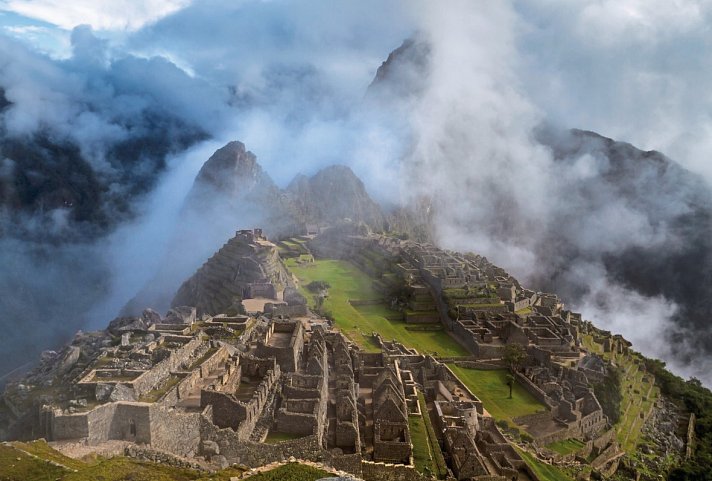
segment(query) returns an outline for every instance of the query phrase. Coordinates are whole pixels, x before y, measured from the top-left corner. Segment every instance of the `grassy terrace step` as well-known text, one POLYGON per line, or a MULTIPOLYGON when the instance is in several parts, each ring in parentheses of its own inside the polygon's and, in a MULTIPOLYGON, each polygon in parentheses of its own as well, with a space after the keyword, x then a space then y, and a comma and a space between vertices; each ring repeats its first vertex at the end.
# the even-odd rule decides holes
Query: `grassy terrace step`
MULTIPOLYGON (((102 458, 86 463, 68 458, 52 448, 42 440, 29 443, 0 444, 0 480, 6 481, 134 481, 228 481, 232 477, 241 475, 242 471, 238 469, 227 469, 212 473, 201 472, 190 469, 182 469, 158 464, 143 462, 121 456, 106 459, 102 458)), ((319 471, 319 476, 294 478, 282 477, 273 479, 317 479, 324 476, 319 471)))
POLYGON ((578 440, 574 439, 566 439, 568 440, 557 441, 546 446, 553 451, 563 455, 567 455, 579 451, 584 445, 584 443, 578 440))
POLYGON ((365 306, 354 306, 349 303, 350 298, 365 300, 382 298, 384 294, 374 288, 374 279, 350 262, 341 260, 316 260, 312 263, 299 265, 292 259, 288 259, 284 262, 300 281, 300 289, 308 300, 311 308, 315 308, 314 295, 303 288, 312 281, 325 281, 330 284, 329 295, 322 305, 322 312, 332 316, 336 326, 350 338, 364 349, 376 352, 378 348, 370 337, 372 332, 377 332, 386 340, 396 340, 408 347, 414 348, 423 353, 437 353, 442 356, 461 356, 468 355, 466 350, 444 331, 417 332, 406 329, 407 325, 404 321, 392 319, 397 314, 382 303, 365 306))
POLYGON ((459 367, 455 364, 448 364, 453 373, 481 400, 485 409, 497 420, 504 420, 512 425, 516 425, 515 418, 548 410, 546 406, 537 400, 519 384, 515 383, 512 394, 512 399, 509 399, 509 388, 506 382, 507 370, 479 370, 459 367))
POLYGON ((68 469, 53 464, 41 459, 38 459, 10 445, 0 444, 0 478, 4 481, 23 481, 27 480, 46 481, 53 481, 68 473, 68 469))
POLYGON ((597 353, 607 360, 615 362, 621 369, 621 389, 623 397, 621 403, 621 418, 615 426, 617 440, 623 450, 630 453, 635 451, 636 447, 642 436, 641 430, 653 405, 659 396, 660 392, 659 388, 649 383, 642 382, 645 376, 652 379, 652 375, 648 375, 639 367, 640 357, 637 353, 619 354, 612 352, 604 352, 603 346, 595 340, 592 335, 584 335, 582 338, 583 344, 589 351, 597 353), (642 412, 643 418, 640 417, 642 412))
POLYGON ((24 452, 42 459, 54 462, 72 470, 78 470, 86 467, 86 463, 77 460, 66 456, 49 446, 45 440, 37 440, 36 441, 26 442, 13 442, 12 446, 24 452))
POLYGON ((529 466, 542 481, 573 481, 573 478, 568 475, 558 467, 547 464, 540 461, 533 455, 518 448, 517 450, 521 456, 529 466))
POLYGON ((322 478, 334 476, 326 471, 309 466, 296 463, 290 463, 271 470, 259 473, 245 478, 251 481, 314 481, 322 478))
POLYGON ((301 438, 303 436, 295 434, 289 433, 274 432, 270 431, 267 436, 264 442, 268 444, 275 444, 284 441, 292 440, 301 438))

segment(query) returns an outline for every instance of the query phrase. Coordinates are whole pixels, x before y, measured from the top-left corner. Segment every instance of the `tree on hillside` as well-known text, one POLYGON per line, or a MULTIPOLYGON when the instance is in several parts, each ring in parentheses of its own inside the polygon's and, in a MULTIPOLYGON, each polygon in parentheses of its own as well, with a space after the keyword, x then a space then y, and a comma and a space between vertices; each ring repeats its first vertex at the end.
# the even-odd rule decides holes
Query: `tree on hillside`
POLYGON ((509 399, 512 399, 512 393, 513 387, 515 380, 514 376, 511 373, 506 375, 506 383, 509 387, 509 399))
POLYGON ((524 348, 517 344, 509 344, 505 346, 504 351, 502 358, 509 367, 512 372, 514 372, 518 370, 526 359, 527 358, 527 354, 524 348))

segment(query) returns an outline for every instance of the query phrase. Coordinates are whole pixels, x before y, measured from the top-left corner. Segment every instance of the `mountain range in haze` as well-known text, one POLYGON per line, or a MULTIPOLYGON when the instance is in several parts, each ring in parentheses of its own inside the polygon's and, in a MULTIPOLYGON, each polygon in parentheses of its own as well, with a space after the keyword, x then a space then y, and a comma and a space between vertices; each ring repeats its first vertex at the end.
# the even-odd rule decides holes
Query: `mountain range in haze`
MULTIPOLYGON (((126 312, 139 311, 148 306, 165 310, 180 284, 238 228, 264 226, 273 238, 300 232, 306 224, 330 224, 346 219, 366 224, 373 230, 389 229, 441 245, 479 251, 538 289, 557 292, 585 315, 599 315, 604 327, 650 331, 639 347, 675 361, 693 375, 704 376, 703 362, 712 352, 712 333, 707 326, 712 310, 707 298, 712 289, 712 192, 704 180, 657 152, 644 151, 591 132, 540 124, 528 139, 532 160, 520 162, 488 152, 473 161, 467 156, 488 142, 478 139, 478 125, 460 125, 461 130, 449 130, 436 149, 422 150, 427 132, 412 133, 402 156, 394 161, 397 175, 374 187, 360 180, 349 165, 336 165, 299 175, 281 188, 244 144, 234 141, 220 148, 204 163, 187 190, 172 193, 161 201, 178 205, 178 219, 161 241, 161 259, 152 259, 142 282, 131 287, 132 294, 112 300, 126 312), (475 141, 461 141, 460 134, 471 133, 475 141)), ((38 351, 63 343, 77 331, 109 320, 91 318, 94 307, 113 295, 108 284, 114 275, 108 238, 140 216, 140 205, 169 173, 166 157, 198 145, 208 137, 206 130, 174 113, 152 107, 119 120, 130 133, 102 147, 102 164, 88 161, 86 147, 49 129, 27 136, 0 129, 0 241, 5 268, 0 275, 0 321, 7 335, 0 342, 0 373, 36 357, 38 351)), ((427 39, 416 37, 396 49, 380 67, 364 99, 365 107, 409 119, 432 90, 430 73, 433 50, 427 39)), ((0 116, 6 116, 13 104, 0 89, 0 116)), ((158 236, 139 239, 138 245, 157 242, 158 236)))

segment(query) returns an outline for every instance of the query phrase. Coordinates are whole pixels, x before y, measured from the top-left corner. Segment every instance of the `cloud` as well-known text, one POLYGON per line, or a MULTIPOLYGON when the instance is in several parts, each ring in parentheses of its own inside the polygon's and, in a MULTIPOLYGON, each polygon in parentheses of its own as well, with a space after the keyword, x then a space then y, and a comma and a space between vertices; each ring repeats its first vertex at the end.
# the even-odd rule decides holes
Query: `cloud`
POLYGON ((518 74, 524 79, 527 96, 555 122, 563 126, 591 129, 610 137, 628 141, 645 150, 654 149, 661 151, 712 182, 712 169, 705 158, 711 146, 709 133, 712 128, 712 118, 709 112, 712 96, 708 87, 712 82, 712 58, 709 54, 712 38, 708 25, 712 19, 712 3, 697 0, 649 1, 640 0, 571 2, 556 0, 543 0, 538 2, 516 2, 516 8, 525 27, 518 43, 522 67, 518 74))
POLYGON ((135 31, 148 24, 156 21, 189 5, 191 0, 146 0, 138 2, 129 0, 89 0, 68 2, 57 0, 2 0, 0 4, 0 10, 8 11, 55 25, 66 30, 70 30, 81 24, 88 24, 98 30, 122 30, 135 31))

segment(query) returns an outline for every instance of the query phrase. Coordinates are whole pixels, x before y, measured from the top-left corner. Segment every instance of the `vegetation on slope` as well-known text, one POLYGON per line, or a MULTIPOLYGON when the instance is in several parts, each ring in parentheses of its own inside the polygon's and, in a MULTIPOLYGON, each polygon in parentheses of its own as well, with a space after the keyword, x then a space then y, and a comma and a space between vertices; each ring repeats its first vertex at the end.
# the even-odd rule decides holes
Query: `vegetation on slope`
POLYGON ((42 440, 26 443, 0 443, 0 481, 170 481, 228 481, 232 477, 240 475, 242 471, 238 469, 226 469, 213 473, 209 473, 141 461, 121 456, 106 459, 102 458, 86 463, 69 458, 52 448, 42 440))
POLYGON ((296 463, 290 463, 268 471, 262 472, 246 478, 250 481, 314 481, 321 478, 333 476, 328 472, 309 466, 296 463))
POLYGON ((660 386, 662 393, 682 403, 684 408, 696 416, 694 451, 691 457, 685 460, 670 472, 668 479, 672 481, 712 480, 712 392, 701 384, 697 379, 684 380, 665 369, 665 363, 659 360, 651 359, 645 359, 646 368, 655 376, 656 381, 660 386))
MULTIPOLYGON (((396 312, 392 311, 383 303, 360 306, 353 306, 349 300, 363 300, 376 301, 382 298, 382 294, 373 287, 374 280, 350 262, 339 260, 316 260, 312 263, 299 264, 290 259, 285 262, 289 268, 298 278, 302 286, 306 286, 313 282, 324 282, 329 285, 328 296, 320 307, 322 314, 333 319, 336 326, 351 339, 365 349, 374 352, 379 350, 369 335, 376 331, 386 340, 396 340, 408 347, 414 348, 423 353, 436 353, 442 356, 466 356, 468 352, 444 331, 412 331, 407 329, 408 324, 403 321, 392 319, 396 312)), ((307 289, 301 288, 302 293, 309 301, 310 307, 316 308, 316 301, 307 289)))
POLYGON ((560 469, 554 466, 541 462, 533 455, 521 449, 517 449, 517 450, 524 460, 540 479, 544 481, 572 481, 572 478, 565 473, 560 469))
POLYGON ((7 444, 0 444, 0 481, 25 481, 29 480, 42 481, 53 481, 61 478, 64 474, 69 473, 67 469, 34 457, 7 444))
POLYGON ((579 451, 584 445, 584 443, 576 439, 566 439, 568 440, 557 441, 546 446, 549 449, 558 453, 562 455, 567 455, 579 451))
POLYGON ((590 351, 615 364, 616 368, 609 368, 607 375, 603 382, 594 384, 594 391, 605 413, 614 425, 619 443, 626 452, 633 453, 642 439, 642 429, 659 394, 660 388, 651 382, 651 376, 646 375, 644 357, 634 351, 619 353, 614 350, 605 353, 603 347, 591 334, 582 336, 583 345, 590 351))

